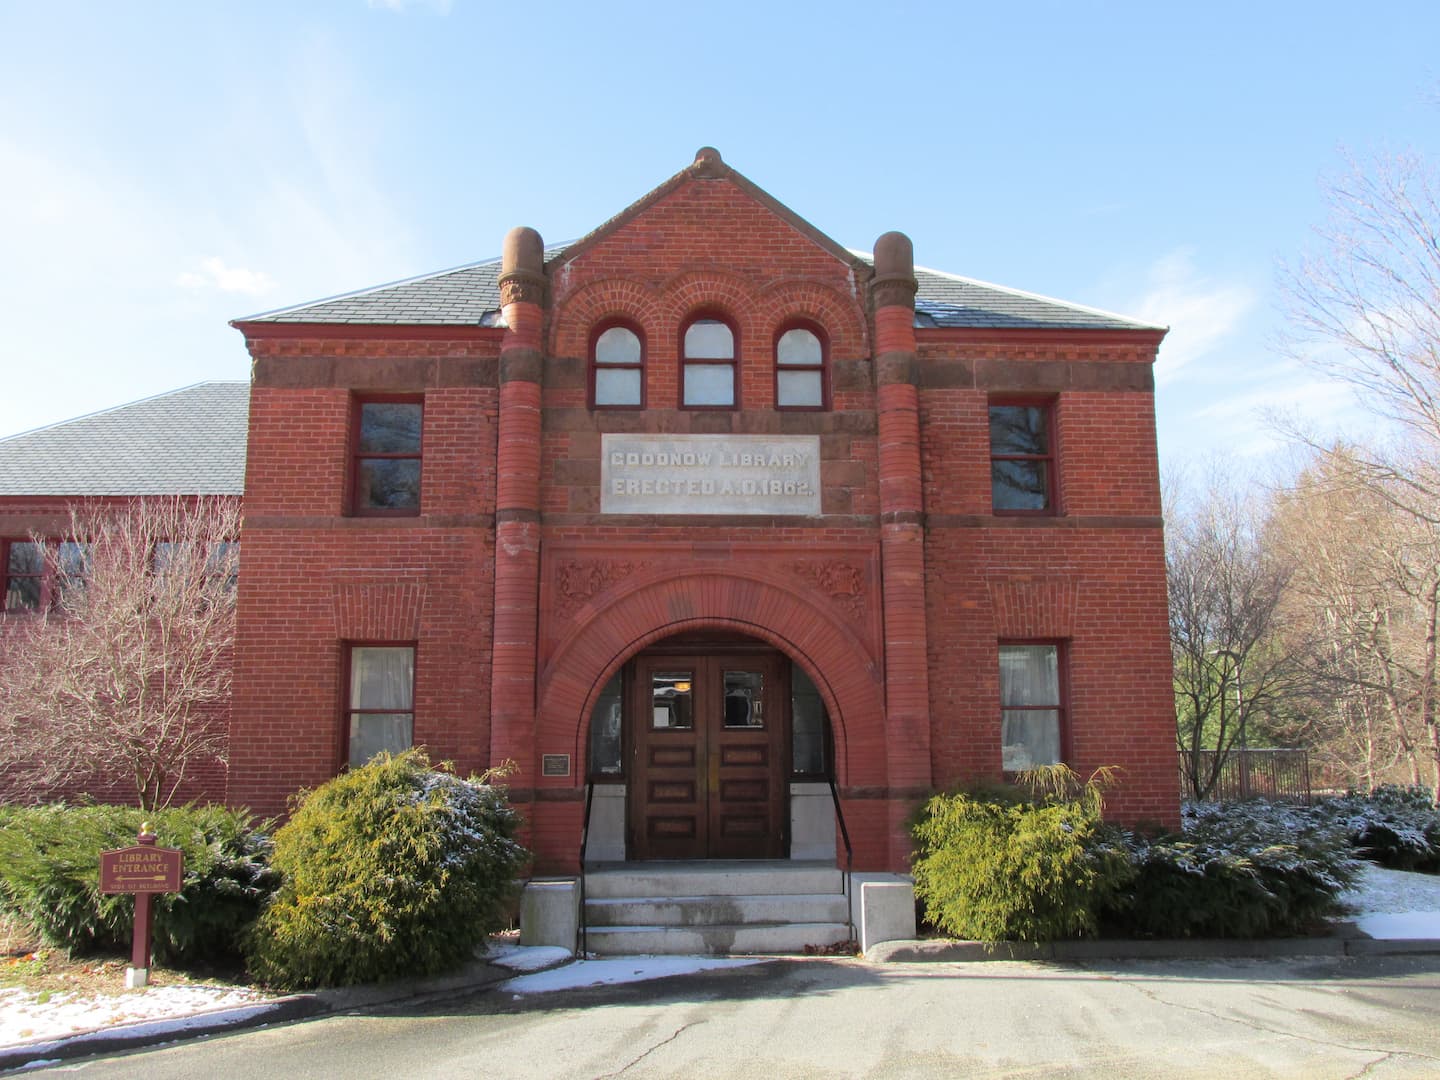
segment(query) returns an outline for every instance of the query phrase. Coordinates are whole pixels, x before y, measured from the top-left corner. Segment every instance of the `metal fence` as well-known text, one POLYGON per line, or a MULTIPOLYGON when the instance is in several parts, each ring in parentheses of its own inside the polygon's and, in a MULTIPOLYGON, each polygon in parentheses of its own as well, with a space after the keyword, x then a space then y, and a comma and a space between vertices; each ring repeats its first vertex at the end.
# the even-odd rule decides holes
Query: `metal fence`
MULTIPOLYGON (((1250 798, 1260 798, 1308 804, 1311 800, 1311 777, 1307 751, 1303 749, 1236 749, 1227 753, 1214 788, 1208 796, 1209 800, 1223 803, 1250 798)), ((1200 751, 1197 764, 1201 777, 1208 777, 1215 766, 1216 751, 1200 751)), ((1182 791, 1188 796, 1192 790, 1182 766, 1182 791)))

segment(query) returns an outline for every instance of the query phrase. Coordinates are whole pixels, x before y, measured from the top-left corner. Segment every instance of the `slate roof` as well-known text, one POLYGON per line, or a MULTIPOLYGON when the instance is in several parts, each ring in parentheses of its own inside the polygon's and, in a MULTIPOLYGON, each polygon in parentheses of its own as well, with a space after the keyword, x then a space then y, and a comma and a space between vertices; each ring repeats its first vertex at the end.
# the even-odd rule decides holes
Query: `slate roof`
MULTIPOLYGON (((499 258, 477 263, 241 319, 236 322, 385 325, 499 326, 499 258)), ((951 274, 917 267, 916 327, 948 327, 1113 330, 1160 329, 1112 313, 951 274)), ((547 262, 566 250, 567 244, 545 250, 547 262)), ((862 261, 872 262, 868 253, 855 253, 862 261)))
POLYGON ((213 381, 201 383, 0 440, 0 495, 63 495, 67 496, 243 494, 248 421, 249 383, 213 381))
POLYGON ((956 275, 916 266, 917 285, 915 326, 922 327, 1117 330, 1163 329, 1109 312, 956 275))

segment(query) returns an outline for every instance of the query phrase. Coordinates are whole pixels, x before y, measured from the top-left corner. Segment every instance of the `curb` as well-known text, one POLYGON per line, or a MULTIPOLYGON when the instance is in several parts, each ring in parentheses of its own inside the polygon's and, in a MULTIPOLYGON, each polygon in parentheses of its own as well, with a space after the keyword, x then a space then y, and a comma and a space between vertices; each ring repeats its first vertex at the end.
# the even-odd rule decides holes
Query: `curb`
POLYGON ((0 1073, 34 1064, 112 1053, 226 1033, 414 999, 454 995, 463 992, 481 990, 522 973, 477 960, 453 974, 367 986, 319 990, 252 1004, 86 1031, 0 1047, 0 1073))
POLYGON ((1077 961, 1163 959, 1263 959, 1267 958, 1408 955, 1440 955, 1440 939, 1373 939, 1366 937, 1255 939, 1078 940, 1032 944, 1010 942, 938 941, 904 940, 878 944, 864 954, 863 959, 875 963, 942 963, 1000 961, 1077 961))

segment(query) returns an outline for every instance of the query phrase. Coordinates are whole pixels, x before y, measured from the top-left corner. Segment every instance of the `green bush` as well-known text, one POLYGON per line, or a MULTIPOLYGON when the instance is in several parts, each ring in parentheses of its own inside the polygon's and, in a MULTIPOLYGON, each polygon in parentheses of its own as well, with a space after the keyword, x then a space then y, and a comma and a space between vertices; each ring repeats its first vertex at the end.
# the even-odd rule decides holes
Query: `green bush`
POLYGON ((1344 830, 1358 857, 1392 869, 1440 873, 1440 809, 1435 808, 1430 790, 1422 786, 1385 785, 1367 793, 1348 792, 1344 795, 1316 801, 1314 812, 1320 819, 1334 823, 1344 830))
POLYGON ((1126 883, 1132 872, 1124 848, 1101 822, 1102 776, 1080 786, 1070 771, 1059 765, 1034 776, 1050 789, 1025 800, 996 793, 955 793, 931 797, 912 828, 918 847, 913 859, 914 887, 928 921, 942 932, 962 938, 985 941, 1019 940, 1033 942, 1095 933, 1097 908, 1126 883))
POLYGON ((478 778, 465 779, 432 768, 422 751, 412 750, 397 756, 382 755, 309 793, 275 839, 274 866, 284 874, 283 884, 251 933, 247 954, 252 974, 279 986, 343 985, 434 973, 461 964, 488 933, 505 925, 520 868, 528 856, 515 840, 519 818, 507 804, 504 790, 478 778))
POLYGON ((1136 874, 1129 890, 1110 899, 1101 915, 1107 930, 1144 936, 1177 938, 1202 936, 1248 938, 1307 933, 1321 926, 1325 917, 1340 911, 1335 895, 1353 882, 1358 871, 1341 829, 1317 819, 1310 810, 1257 801, 1223 806, 1204 804, 1186 806, 1184 833, 1154 838, 1128 838, 1136 874))
POLYGON ((154 897, 153 947, 155 959, 169 963, 209 964, 238 958, 243 935, 279 880, 268 868, 269 842, 250 816, 218 806, 188 807, 148 811, 118 806, 55 806, 9 807, 0 817, 0 904, 29 922, 47 943, 75 955, 103 949, 129 949, 133 926, 133 896, 99 893, 99 852, 134 845, 142 821, 151 823, 159 846, 179 849, 185 854, 182 892, 154 897))

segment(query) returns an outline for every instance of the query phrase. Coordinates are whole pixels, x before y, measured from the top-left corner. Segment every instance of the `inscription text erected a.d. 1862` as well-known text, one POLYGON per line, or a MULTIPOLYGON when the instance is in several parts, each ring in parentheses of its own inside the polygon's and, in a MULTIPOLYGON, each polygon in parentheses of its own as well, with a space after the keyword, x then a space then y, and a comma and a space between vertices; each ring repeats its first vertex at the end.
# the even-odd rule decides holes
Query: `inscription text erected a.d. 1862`
POLYGON ((620 514, 741 515, 780 515, 817 516, 820 512, 820 449, 818 436, 763 436, 695 435, 645 436, 606 433, 602 438, 602 512, 620 514))

